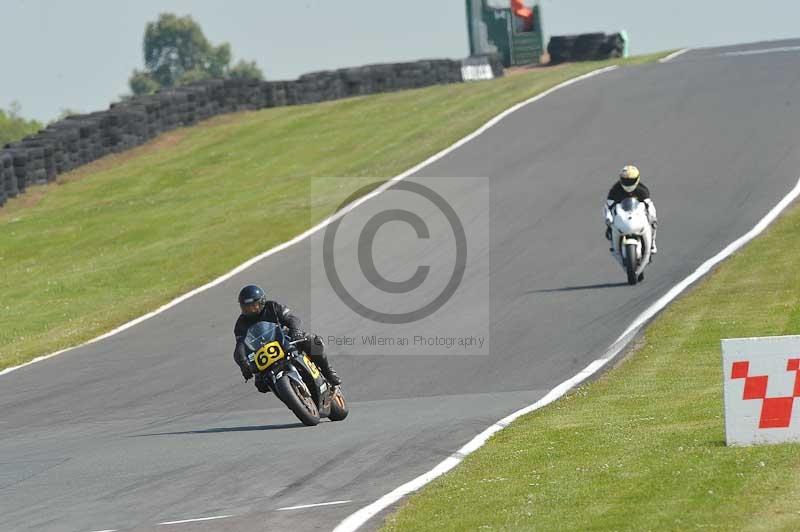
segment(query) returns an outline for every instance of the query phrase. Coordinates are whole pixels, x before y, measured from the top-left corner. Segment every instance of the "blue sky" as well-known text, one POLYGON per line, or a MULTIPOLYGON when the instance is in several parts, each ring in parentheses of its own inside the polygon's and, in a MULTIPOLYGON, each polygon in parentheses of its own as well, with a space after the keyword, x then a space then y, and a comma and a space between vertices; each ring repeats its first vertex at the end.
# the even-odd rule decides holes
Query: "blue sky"
MULTIPOLYGON (((4 52, 0 64, 0 107, 7 108, 12 101, 19 101, 24 115, 47 121, 66 108, 85 112, 103 109, 127 89, 127 79, 133 68, 142 66, 141 42, 145 24, 164 12, 193 15, 213 43, 230 42, 236 59, 255 59, 269 79, 289 79, 308 71, 377 62, 436 57, 463 57, 468 53, 464 1, 460 0, 241 0, 139 0, 135 2, 99 0, 0 0, 0 48, 4 52)), ((675 48, 707 46, 800 36, 800 3, 795 0, 732 1, 718 0, 541 0, 545 30, 549 34, 628 30, 634 54, 675 48)))

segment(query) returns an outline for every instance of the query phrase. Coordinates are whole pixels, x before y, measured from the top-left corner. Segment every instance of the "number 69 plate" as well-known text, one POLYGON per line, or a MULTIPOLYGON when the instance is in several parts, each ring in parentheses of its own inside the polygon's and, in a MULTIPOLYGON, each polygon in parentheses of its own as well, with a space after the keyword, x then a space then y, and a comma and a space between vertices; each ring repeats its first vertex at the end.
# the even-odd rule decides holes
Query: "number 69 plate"
POLYGON ((273 364, 286 356, 279 341, 274 341, 265 345, 253 355, 253 360, 260 371, 263 371, 269 368, 273 364))

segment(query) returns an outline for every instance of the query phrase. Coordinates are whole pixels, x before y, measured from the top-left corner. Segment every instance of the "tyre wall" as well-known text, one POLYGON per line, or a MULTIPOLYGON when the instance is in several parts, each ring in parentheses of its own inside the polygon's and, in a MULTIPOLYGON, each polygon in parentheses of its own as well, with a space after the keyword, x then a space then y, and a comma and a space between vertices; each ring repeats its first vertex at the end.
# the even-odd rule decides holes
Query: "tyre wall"
POLYGON ((550 64, 556 64, 565 62, 584 61, 604 60, 623 56, 625 48, 625 41, 622 35, 618 33, 609 35, 602 33, 589 33, 580 35, 552 36, 548 45, 548 53, 550 57, 550 64))
POLYGON ((425 87, 440 84, 460 83, 473 78, 463 76, 464 66, 487 65, 494 78, 503 75, 503 68, 497 57, 483 56, 462 61, 445 59, 374 65, 311 73, 290 81, 269 81, 220 79, 203 81, 160 91, 156 94, 136 97, 111 105, 108 110, 68 117, 53 123, 38 133, 4 146, 0 151, 0 207, 10 198, 25 192, 27 187, 52 181, 59 175, 109 154, 121 152, 142 144, 165 132, 179 127, 190 126, 213 116, 240 111, 292 105, 308 104, 350 97, 425 87))

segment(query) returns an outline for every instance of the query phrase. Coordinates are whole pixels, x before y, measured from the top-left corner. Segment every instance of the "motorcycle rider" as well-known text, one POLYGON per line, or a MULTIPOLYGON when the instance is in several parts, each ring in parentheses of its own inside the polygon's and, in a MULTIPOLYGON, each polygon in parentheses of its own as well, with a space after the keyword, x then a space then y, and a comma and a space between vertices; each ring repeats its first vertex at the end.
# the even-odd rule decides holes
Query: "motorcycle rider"
MULTIPOLYGON (((236 344, 233 356, 246 381, 254 377, 246 358, 248 354, 244 342, 249 327, 261 321, 265 321, 278 324, 289 329, 289 338, 293 341, 308 337, 304 340, 295 345, 308 355, 319 368, 327 380, 334 386, 341 384, 341 380, 337 373, 332 369, 324 351, 324 344, 320 336, 302 333, 300 319, 295 316, 289 308, 277 302, 267 299, 264 290, 255 285, 247 285, 240 290, 238 300, 241 310, 241 314, 237 320, 234 329, 236 344)), ((260 392, 265 393, 269 391, 267 384, 258 373, 255 380, 256 387, 260 392)))
MULTIPOLYGON (((612 237, 611 226, 613 222, 613 208, 618 203, 629 197, 633 197, 645 204, 648 220, 652 228, 651 254, 657 254, 656 235, 658 223, 656 209, 651 197, 649 189, 640 181, 640 171, 635 165, 625 165, 619 175, 619 181, 613 185, 608 194, 604 208, 606 228, 605 238, 610 241, 612 237)), ((613 245, 609 251, 613 252, 613 245)))

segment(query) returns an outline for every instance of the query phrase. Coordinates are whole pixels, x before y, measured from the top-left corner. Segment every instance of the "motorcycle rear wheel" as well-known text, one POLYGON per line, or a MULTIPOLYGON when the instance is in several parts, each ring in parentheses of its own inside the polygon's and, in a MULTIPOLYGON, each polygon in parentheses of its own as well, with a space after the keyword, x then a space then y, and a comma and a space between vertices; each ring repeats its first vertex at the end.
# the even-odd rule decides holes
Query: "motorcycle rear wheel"
POLYGON ((320 420, 319 412, 313 398, 304 384, 303 386, 287 376, 283 376, 277 381, 276 386, 277 394, 304 425, 313 426, 319 424, 320 420))
POLYGON ((637 283, 636 266, 636 244, 626 244, 624 261, 627 275, 627 280, 629 285, 634 285, 637 283))

